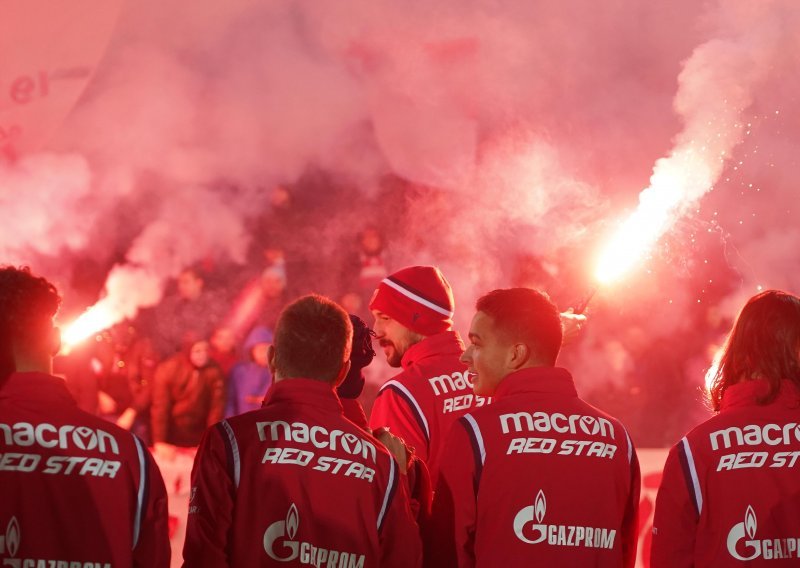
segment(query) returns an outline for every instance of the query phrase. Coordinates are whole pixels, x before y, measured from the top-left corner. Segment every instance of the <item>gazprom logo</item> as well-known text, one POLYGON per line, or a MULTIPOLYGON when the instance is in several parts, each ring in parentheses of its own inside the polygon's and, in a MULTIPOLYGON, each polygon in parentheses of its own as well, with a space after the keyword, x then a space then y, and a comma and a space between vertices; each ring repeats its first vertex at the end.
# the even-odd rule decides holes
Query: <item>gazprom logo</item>
POLYGON ((752 506, 748 505, 745 514, 744 521, 733 526, 727 537, 727 547, 730 554, 738 560, 746 561, 754 559, 761 556, 761 542, 755 539, 755 535, 757 527, 757 520, 755 512, 752 506), (745 538, 746 535, 750 538, 744 542, 744 547, 749 550, 743 550, 741 554, 737 551, 739 542, 745 538))
POLYGON ((16 556, 20 544, 21 534, 19 524, 16 517, 12 517, 7 525, 4 536, 0 536, 0 554, 7 554, 12 557, 16 556))
POLYGON ((296 559, 298 555, 298 543, 293 540, 295 536, 299 525, 299 516, 298 511, 294 503, 292 503, 287 513, 286 519, 271 524, 264 533, 263 544, 266 553, 272 559, 281 562, 289 562, 296 559), (280 550, 275 550, 277 546, 280 550))

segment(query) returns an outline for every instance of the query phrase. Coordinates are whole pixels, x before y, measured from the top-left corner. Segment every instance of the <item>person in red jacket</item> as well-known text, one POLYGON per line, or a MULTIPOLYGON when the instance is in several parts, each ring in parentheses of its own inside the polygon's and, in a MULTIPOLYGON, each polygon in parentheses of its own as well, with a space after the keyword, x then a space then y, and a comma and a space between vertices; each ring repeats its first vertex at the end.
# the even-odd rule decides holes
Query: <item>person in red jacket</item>
POLYGON ((0 558, 3 566, 18 567, 36 566, 169 567, 170 558, 166 492, 162 477, 144 444, 132 434, 100 418, 79 410, 62 379, 51 375, 52 357, 60 348, 60 336, 52 321, 61 301, 54 286, 44 279, 33 276, 28 269, 0 268, 0 350, 12 373, 0 378, 0 558))
POLYGON ((566 369, 554 367, 563 337, 559 312, 544 294, 527 288, 492 291, 478 300, 469 333, 470 345, 462 358, 469 366, 476 395, 493 397, 493 404, 472 410, 455 423, 444 443, 431 520, 425 535, 425 565, 440 567, 583 566, 609 567, 634 566, 640 474, 635 449, 622 423, 579 399, 571 375, 566 369))
POLYGON ((261 409, 226 419, 206 431, 194 464, 184 560, 187 567, 233 567, 301 565, 328 566, 383 566, 412 567, 421 564, 421 544, 397 463, 379 441, 344 417, 342 406, 334 390, 348 372, 352 326, 346 313, 329 299, 312 295, 296 300, 283 311, 276 326, 274 344, 269 347, 269 364, 275 380, 261 409))
POLYGON ((382 386, 372 408, 369 424, 374 429, 385 427, 403 439, 427 465, 434 477, 443 438, 454 421, 471 409, 487 404, 488 399, 474 394, 466 366, 459 359, 465 348, 458 333, 452 330, 454 303, 451 287, 438 268, 431 266, 412 266, 393 273, 382 281, 375 292, 369 306, 375 319, 374 330, 390 366, 403 368, 401 372, 382 386))
POLYGON ((669 453, 656 503, 651 554, 651 566, 668 568, 715 566, 768 565, 771 560, 794 559, 781 565, 797 565, 800 557, 800 368, 800 297, 771 289, 752 297, 743 308, 732 328, 717 363, 710 371, 709 400, 716 415, 689 432, 669 453))

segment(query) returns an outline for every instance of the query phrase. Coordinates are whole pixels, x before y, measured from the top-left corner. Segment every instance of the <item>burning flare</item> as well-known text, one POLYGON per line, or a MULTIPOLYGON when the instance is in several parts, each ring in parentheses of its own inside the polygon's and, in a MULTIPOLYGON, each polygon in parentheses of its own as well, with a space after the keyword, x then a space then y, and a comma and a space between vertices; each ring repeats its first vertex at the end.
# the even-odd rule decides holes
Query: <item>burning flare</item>
POLYGON ((105 288, 106 295, 62 331, 63 352, 67 353, 83 340, 128 318, 133 318, 140 307, 148 307, 157 304, 160 300, 162 292, 162 281, 155 274, 143 268, 129 265, 119 265, 114 267, 108 277, 105 288))
POLYGON ((646 256, 663 234, 667 231, 686 205, 695 198, 697 193, 685 190, 691 177, 688 171, 677 173, 665 159, 662 169, 657 168, 651 179, 651 185, 641 193, 639 207, 622 224, 606 246, 600 257, 595 274, 597 281, 601 284, 609 284, 619 279, 646 256))
POLYGON ((62 331, 62 343, 66 351, 70 350, 77 344, 94 334, 110 327, 122 319, 117 317, 107 306, 100 302, 86 311, 71 324, 62 331))

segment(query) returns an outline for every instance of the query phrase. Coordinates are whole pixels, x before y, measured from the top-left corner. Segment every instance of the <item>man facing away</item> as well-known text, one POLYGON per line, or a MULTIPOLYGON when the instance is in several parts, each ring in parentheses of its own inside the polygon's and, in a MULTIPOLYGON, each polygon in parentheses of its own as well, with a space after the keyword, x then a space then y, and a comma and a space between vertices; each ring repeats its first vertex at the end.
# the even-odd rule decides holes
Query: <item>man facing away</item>
POLYGON ((475 394, 494 397, 491 405, 472 410, 454 424, 444 444, 430 527, 426 531, 426 566, 478 566, 631 566, 635 563, 637 516, 640 476, 636 453, 622 423, 579 399, 569 371, 555 366, 563 336, 558 310, 544 294, 531 289, 517 288, 490 292, 478 300, 469 335, 470 345, 462 358, 474 375, 475 394))
POLYGON ((235 567, 296 565, 417 567, 421 561, 421 546, 397 463, 376 439, 344 417, 341 404, 334 390, 348 372, 352 330, 349 316, 329 299, 311 294, 291 303, 280 315, 267 359, 275 381, 261 409, 224 420, 206 432, 195 461, 184 557, 186 567, 235 567))
POLYGON ((4 566, 85 565, 108 567, 169 567, 170 555, 167 525, 167 497, 162 477, 143 443, 131 433, 79 409, 67 391, 63 380, 51 375, 52 356, 60 349, 60 336, 52 321, 61 301, 54 286, 44 279, 33 276, 28 269, 0 268, 0 348, 13 373, 0 379, 0 535, 0 557, 4 566))
POLYGON ((372 408, 370 419, 370 428, 387 427, 415 450, 416 455, 425 461, 434 476, 443 438, 453 422, 469 410, 487 403, 488 399, 474 394, 466 366, 459 359, 465 348, 457 332, 452 330, 454 303, 450 285, 438 268, 431 266, 411 266, 393 273, 381 282, 375 292, 369 306, 375 319, 374 330, 390 366, 403 368, 401 372, 382 386, 372 408))

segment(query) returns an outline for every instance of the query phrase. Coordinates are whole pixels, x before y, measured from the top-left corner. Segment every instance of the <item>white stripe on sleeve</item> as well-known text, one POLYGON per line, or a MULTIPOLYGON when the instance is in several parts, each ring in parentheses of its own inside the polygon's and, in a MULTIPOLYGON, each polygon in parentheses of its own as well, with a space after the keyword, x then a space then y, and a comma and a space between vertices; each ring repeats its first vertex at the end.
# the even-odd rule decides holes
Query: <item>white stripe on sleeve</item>
POLYGON ((389 457, 390 465, 390 473, 381 509, 378 516, 377 523, 377 529, 380 530, 389 505, 389 500, 391 496, 392 490, 395 484, 396 471, 397 467, 394 458, 389 457))
POLYGON ((467 421, 472 429, 479 448, 481 460, 481 464, 485 464, 486 451, 484 443, 480 429, 477 423, 471 414, 465 414, 464 417, 467 421))
POLYGON ((632 459, 633 447, 632 442, 627 431, 628 430, 624 430, 626 435, 628 447, 628 453, 627 453, 629 465, 631 463, 632 459))
POLYGON ((133 532, 133 544, 132 548, 135 549, 138 543, 140 532, 144 506, 144 493, 147 480, 147 464, 145 450, 141 441, 137 436, 133 435, 137 451, 140 472, 139 479, 139 485, 137 493, 137 506, 134 523, 133 532))
POLYGON ((702 511, 703 500, 696 467, 692 452, 687 438, 685 437, 680 441, 683 445, 689 469, 694 490, 698 513, 699 515, 702 511))
POLYGON ((238 488, 240 480, 241 465, 240 460, 240 454, 237 441, 234 433, 230 425, 227 420, 222 420, 222 424, 229 438, 233 458, 234 478, 235 487, 238 488))
POLYGON ((390 380, 385 383, 381 389, 381 392, 387 388, 392 387, 396 388, 406 395, 416 411, 422 423, 425 430, 426 439, 430 442, 430 435, 428 423, 425 416, 419 404, 409 390, 402 384, 395 380, 390 380))

